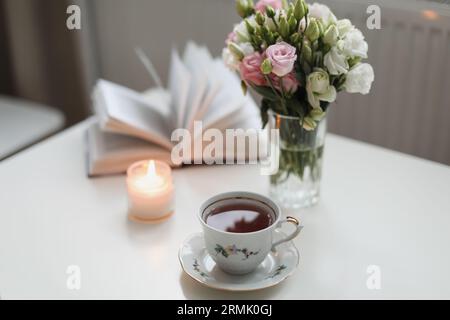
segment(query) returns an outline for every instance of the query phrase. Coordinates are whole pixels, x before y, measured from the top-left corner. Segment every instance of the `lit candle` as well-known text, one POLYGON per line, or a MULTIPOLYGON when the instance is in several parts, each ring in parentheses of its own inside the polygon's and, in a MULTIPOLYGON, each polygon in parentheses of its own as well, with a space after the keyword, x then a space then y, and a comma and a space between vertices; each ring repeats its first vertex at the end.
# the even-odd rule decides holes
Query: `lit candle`
POLYGON ((164 162, 152 160, 147 160, 134 163, 127 169, 127 181, 128 201, 129 205, 128 212, 129 218, 136 221, 152 223, 159 222, 166 219, 173 213, 174 207, 174 194, 171 172, 171 168, 164 162))

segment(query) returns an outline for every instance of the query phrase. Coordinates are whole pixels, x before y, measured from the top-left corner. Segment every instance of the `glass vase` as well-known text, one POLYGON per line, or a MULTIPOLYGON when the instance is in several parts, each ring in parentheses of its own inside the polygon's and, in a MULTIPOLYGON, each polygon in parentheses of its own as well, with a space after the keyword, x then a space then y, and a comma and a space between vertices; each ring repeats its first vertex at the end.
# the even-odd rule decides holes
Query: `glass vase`
POLYGON ((281 115, 275 112, 269 111, 269 129, 279 129, 279 168, 277 172, 270 176, 270 194, 283 208, 298 208, 307 207, 316 204, 319 200, 323 153, 326 130, 326 118, 322 119, 314 130, 307 131, 301 126, 301 118, 281 115))

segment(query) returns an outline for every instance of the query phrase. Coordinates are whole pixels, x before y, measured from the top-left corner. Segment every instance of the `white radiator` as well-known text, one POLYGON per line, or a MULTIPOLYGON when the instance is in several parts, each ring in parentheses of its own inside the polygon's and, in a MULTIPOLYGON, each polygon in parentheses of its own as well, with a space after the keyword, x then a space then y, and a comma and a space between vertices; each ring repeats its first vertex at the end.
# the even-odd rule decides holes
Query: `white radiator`
POLYGON ((395 1, 396 8, 390 2, 376 1, 369 1, 370 4, 379 4, 381 9, 381 30, 368 30, 366 24, 368 3, 361 1, 357 2, 332 0, 323 2, 328 4, 340 18, 348 17, 365 33, 369 47, 369 62, 373 65, 375 72, 375 80, 370 95, 344 94, 339 95, 337 103, 330 110, 330 131, 350 137, 444 163, 450 164, 450 11, 449 5, 438 5, 426 2, 402 1, 395 1))

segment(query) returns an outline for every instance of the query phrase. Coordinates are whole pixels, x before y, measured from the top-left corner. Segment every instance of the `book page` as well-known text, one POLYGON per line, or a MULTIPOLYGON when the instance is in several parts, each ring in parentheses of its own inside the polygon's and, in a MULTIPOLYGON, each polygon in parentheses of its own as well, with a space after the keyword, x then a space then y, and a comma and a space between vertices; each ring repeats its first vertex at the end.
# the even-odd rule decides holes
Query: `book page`
POLYGON ((241 108, 245 106, 247 99, 242 92, 240 85, 240 81, 234 73, 226 68, 221 60, 216 59, 212 65, 212 69, 217 78, 220 78, 222 83, 221 87, 203 116, 204 128, 209 127, 213 124, 217 124, 220 120, 237 111, 241 108))
POLYGON ((146 141, 129 136, 103 131, 96 120, 92 119, 93 121, 87 131, 87 170, 89 176, 109 174, 117 174, 125 172, 129 165, 136 161, 150 158, 160 160, 172 165, 170 155, 170 151, 160 146, 146 142, 146 141))
POLYGON ((191 76, 189 71, 181 60, 176 50, 173 48, 171 56, 171 63, 169 72, 168 89, 170 93, 172 98, 171 105, 171 112, 172 110, 170 125, 171 129, 179 128, 183 126, 187 104, 191 76))
POLYGON ((208 85, 208 69, 207 67, 210 63, 209 57, 205 55, 202 49, 191 41, 189 41, 186 46, 183 56, 183 61, 191 74, 191 78, 185 114, 183 121, 183 128, 189 128, 195 115, 207 93, 208 85))
POLYGON ((167 119, 169 119, 171 110, 170 108, 171 98, 170 93, 166 90, 160 90, 162 89, 157 87, 155 88, 151 88, 141 93, 143 98, 148 104, 150 106, 156 110, 167 119))
MULTIPOLYGON (((170 140, 171 131, 169 129, 167 116, 161 113, 160 109, 169 108, 163 106, 164 100, 159 100, 161 105, 157 106, 149 103, 149 99, 135 91, 119 85, 101 79, 97 84, 94 99, 95 108, 100 116, 100 118, 103 129, 110 130, 122 134, 135 136, 164 146, 171 149, 172 144, 170 140)), ((160 92, 161 97, 166 94, 160 92)), ((158 91, 163 89, 154 89, 158 91)))
POLYGON ((198 48, 197 53, 199 62, 198 67, 204 69, 207 76, 206 85, 206 89, 204 95, 201 100, 200 105, 196 109, 191 112, 190 116, 187 120, 187 127, 192 133, 194 121, 203 119, 213 100, 221 89, 222 85, 222 81, 213 71, 213 67, 212 65, 214 61, 210 53, 206 47, 202 46, 198 48))
POLYGON ((215 122, 210 122, 209 125, 204 128, 205 131, 209 128, 216 128, 220 130, 231 128, 244 128, 242 129, 250 128, 261 129, 260 111, 251 97, 246 98, 242 107, 235 109, 235 111, 227 114, 226 116, 218 118, 215 122), (239 126, 244 123, 246 127, 239 126))

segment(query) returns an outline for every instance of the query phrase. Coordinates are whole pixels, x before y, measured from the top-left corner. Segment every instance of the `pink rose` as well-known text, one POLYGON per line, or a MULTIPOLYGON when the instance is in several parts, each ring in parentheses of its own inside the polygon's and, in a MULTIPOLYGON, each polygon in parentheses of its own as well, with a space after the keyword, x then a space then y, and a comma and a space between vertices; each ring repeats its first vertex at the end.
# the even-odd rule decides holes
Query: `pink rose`
POLYGON ((285 42, 280 42, 275 44, 268 47, 265 53, 267 57, 270 61, 272 66, 272 72, 278 76, 281 77, 289 73, 293 70, 294 63, 297 58, 296 52, 296 48, 285 42))
POLYGON ((236 44, 237 40, 237 36, 235 32, 233 31, 229 33, 225 41, 226 46, 227 45, 231 42, 235 42, 236 44))
POLYGON ((260 69, 261 64, 263 60, 263 56, 257 52, 251 54, 244 57, 239 66, 241 78, 248 83, 253 84, 258 86, 262 86, 266 84, 266 81, 260 69))
POLYGON ((279 77, 273 74, 269 75, 275 89, 281 92, 281 85, 282 83, 283 91, 291 94, 297 91, 299 84, 299 82, 296 77, 294 72, 291 72, 283 77, 279 77))
POLYGON ((265 10, 267 6, 271 6, 274 10, 281 9, 282 9, 282 1, 280 0, 259 0, 254 7, 257 12, 265 13, 265 10))

